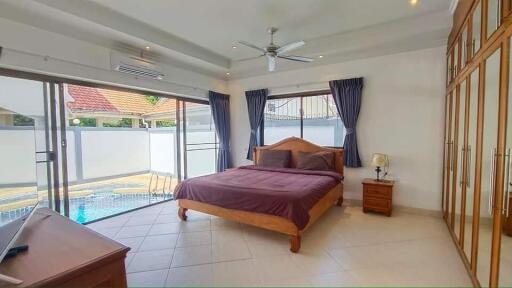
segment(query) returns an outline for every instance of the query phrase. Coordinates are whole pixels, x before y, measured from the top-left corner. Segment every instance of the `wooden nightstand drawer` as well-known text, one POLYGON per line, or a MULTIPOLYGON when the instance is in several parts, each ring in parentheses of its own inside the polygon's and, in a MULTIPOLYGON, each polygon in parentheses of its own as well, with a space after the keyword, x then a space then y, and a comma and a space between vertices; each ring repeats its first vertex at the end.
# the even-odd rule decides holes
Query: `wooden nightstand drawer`
POLYGON ((394 182, 392 181, 377 181, 373 179, 366 178, 362 180, 363 188, 363 211, 365 212, 369 211, 382 212, 389 216, 391 215, 392 209, 392 197, 394 182))
POLYGON ((388 211, 391 207, 391 200, 382 199, 376 198, 365 197, 364 199, 364 203, 363 203, 365 208, 381 210, 382 211, 388 211))
POLYGON ((368 185, 364 190, 365 196, 369 197, 382 198, 387 199, 391 199, 392 195, 392 191, 391 189, 387 187, 373 186, 368 185))

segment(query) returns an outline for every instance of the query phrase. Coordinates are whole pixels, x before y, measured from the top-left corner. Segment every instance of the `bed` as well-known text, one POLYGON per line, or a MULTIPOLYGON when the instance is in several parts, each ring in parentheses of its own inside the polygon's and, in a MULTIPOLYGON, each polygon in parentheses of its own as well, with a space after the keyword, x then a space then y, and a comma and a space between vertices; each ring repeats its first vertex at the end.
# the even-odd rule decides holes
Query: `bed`
POLYGON ((178 216, 183 222, 187 220, 186 213, 188 209, 251 225, 285 234, 289 236, 291 252, 297 253, 300 249, 302 233, 315 222, 330 208, 335 205, 341 206, 343 201, 343 149, 321 147, 296 137, 291 137, 269 146, 257 147, 253 151, 255 165, 246 166, 227 170, 221 173, 188 179, 177 185, 174 195, 179 207, 178 216), (323 151, 335 152, 335 171, 316 171, 296 169, 299 152, 325 152, 323 151), (263 150, 291 150, 291 168, 281 168, 259 167, 258 162, 263 150))

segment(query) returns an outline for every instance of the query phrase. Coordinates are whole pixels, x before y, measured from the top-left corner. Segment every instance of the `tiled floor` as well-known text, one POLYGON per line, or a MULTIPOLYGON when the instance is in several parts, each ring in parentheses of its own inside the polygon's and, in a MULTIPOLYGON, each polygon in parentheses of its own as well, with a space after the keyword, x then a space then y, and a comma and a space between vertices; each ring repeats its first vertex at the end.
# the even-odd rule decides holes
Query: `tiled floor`
POLYGON ((297 254, 289 252, 289 244, 286 236, 190 211, 188 222, 180 222, 177 218, 176 202, 169 202, 88 225, 89 227, 132 248, 126 260, 129 286, 298 286, 472 286, 443 221, 435 217, 397 212, 390 218, 375 214, 363 214, 360 207, 334 207, 304 234, 301 251, 297 254))

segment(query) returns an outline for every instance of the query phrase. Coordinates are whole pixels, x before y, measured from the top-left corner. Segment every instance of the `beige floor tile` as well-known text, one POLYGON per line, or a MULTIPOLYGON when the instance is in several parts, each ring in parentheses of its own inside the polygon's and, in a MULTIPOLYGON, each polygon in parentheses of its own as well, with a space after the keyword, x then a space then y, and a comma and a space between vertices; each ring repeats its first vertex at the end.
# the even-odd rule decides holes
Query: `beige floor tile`
POLYGON ((135 253, 127 269, 128 274, 129 273, 166 269, 170 268, 172 257, 173 259, 173 252, 172 248, 167 250, 158 250, 142 252, 135 253))
POLYGON ((141 237, 146 236, 149 231, 151 227, 151 225, 142 225, 138 226, 128 226, 122 227, 116 235, 115 238, 118 239, 136 237, 141 237))
POLYGON ((303 277, 299 277, 295 278, 288 279, 272 280, 263 280, 261 283, 261 287, 309 287, 313 286, 309 278, 303 277))
POLYGON ((305 249, 301 249, 301 253, 291 254, 291 258, 293 262, 299 266, 303 271, 303 275, 314 275, 338 272, 342 270, 342 267, 329 255, 326 252, 314 250, 313 251, 309 251, 305 249))
POLYGON ((130 248, 129 254, 138 252, 138 250, 140 246, 144 240, 145 237, 135 237, 131 238, 127 238, 119 239, 115 240, 130 248))
POLYGON ((176 248, 174 256, 172 263, 172 268, 177 267, 204 264, 212 263, 212 249, 211 245, 204 245, 202 246, 184 247, 176 248))
POLYGON ((182 232, 192 232, 207 231, 211 231, 210 220, 204 220, 190 221, 186 220, 188 221, 180 222, 181 229, 182 232))
POLYGON ((165 235, 146 236, 144 240, 140 246, 138 251, 147 251, 156 250, 171 249, 175 247, 178 238, 178 234, 163 234, 165 235))
POLYGON ((183 267, 171 268, 169 271, 165 285, 168 287, 209 287, 213 286, 213 264, 207 264, 205 265, 200 265, 183 267))
POLYGON ((148 235, 152 235, 171 234, 175 234, 180 232, 181 227, 180 223, 156 223, 158 224, 153 224, 148 233, 148 235))
POLYGON ((252 257, 248 247, 246 243, 243 239, 238 240, 240 241, 235 242, 213 243, 212 248, 212 262, 231 261, 245 259, 249 259, 252 257))
POLYGON ((157 215, 133 215, 126 223, 124 226, 133 226, 144 225, 153 224, 157 218, 157 215))
POLYGON ((236 261, 213 263, 213 282, 215 286, 233 286, 237 287, 242 286, 254 286, 259 284, 259 278, 253 262, 250 260, 243 260, 239 261, 236 261))
POLYGON ((105 236, 110 238, 114 238, 117 234, 122 228, 123 227, 94 227, 91 229, 105 236))
POLYGON ((163 270, 159 270, 140 272, 127 274, 128 287, 164 287, 165 282, 169 271, 167 268, 163 270))
POLYGON ((194 246, 207 245, 211 245, 212 241, 212 236, 210 231, 202 231, 198 232, 194 232, 180 233, 176 246, 177 247, 187 247, 194 246))
POLYGON ((350 272, 346 271, 342 271, 340 272, 331 273, 316 275, 309 278, 313 286, 320 287, 350 287, 359 286, 359 282, 356 279, 350 272))
MULTIPOLYGON (((353 206, 336 207, 330 210, 303 234, 301 251, 297 254, 290 253, 288 236, 191 211, 189 221, 182 222, 176 217, 177 205, 172 201, 91 224, 87 226, 132 248, 125 260, 130 286, 161 286, 165 278, 165 286, 379 286, 471 286, 470 280, 442 219, 397 211, 391 218, 379 214, 363 213, 361 207, 353 206)), ((482 226, 482 246, 479 250, 479 258, 489 259, 490 236, 485 237, 488 227, 482 226)), ((479 263, 480 277, 488 277, 488 265, 479 263)), ((512 239, 505 238, 502 244, 505 250, 512 250, 512 239)), ((502 268, 508 267, 508 258, 504 256, 502 268)))
POLYGON ((283 256, 272 256, 253 259, 256 269, 258 272, 262 283, 273 283, 274 281, 291 279, 303 277, 303 270, 293 261, 289 255, 285 255, 283 256))

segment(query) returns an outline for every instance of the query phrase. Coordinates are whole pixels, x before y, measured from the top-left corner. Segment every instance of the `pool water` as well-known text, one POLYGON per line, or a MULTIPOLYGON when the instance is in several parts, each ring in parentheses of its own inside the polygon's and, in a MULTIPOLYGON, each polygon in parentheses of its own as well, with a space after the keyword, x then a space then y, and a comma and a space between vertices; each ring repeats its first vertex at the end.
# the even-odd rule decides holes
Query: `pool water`
MULTIPOLYGON (((117 188, 142 188, 142 185, 134 184, 118 184, 100 184, 87 187, 87 189, 93 190, 93 194, 79 197, 74 197, 70 199, 69 208, 70 213, 69 218, 81 224, 86 223, 109 216, 167 200, 172 199, 172 195, 159 193, 155 195, 147 193, 141 193, 119 194, 112 192, 117 188)), ((4 212, 0 212, 0 226, 10 221, 27 213, 31 206, 28 206, 4 212)), ((40 202, 40 206, 44 207, 48 207, 48 201, 45 200, 40 202)), ((60 211, 64 211, 63 203, 60 211)))

